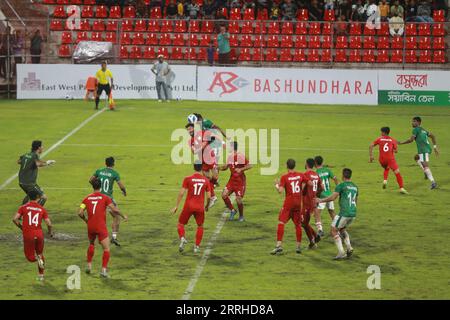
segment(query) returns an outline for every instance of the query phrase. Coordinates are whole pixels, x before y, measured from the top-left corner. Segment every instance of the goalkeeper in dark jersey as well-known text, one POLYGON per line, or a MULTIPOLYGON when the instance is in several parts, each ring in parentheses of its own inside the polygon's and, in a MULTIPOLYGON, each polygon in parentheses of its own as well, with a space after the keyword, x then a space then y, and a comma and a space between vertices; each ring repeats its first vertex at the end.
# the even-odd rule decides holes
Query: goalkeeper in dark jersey
POLYGON ((40 197, 38 203, 43 206, 47 199, 47 197, 37 183, 38 168, 41 167, 49 166, 55 163, 55 160, 50 160, 44 161, 40 160, 40 156, 43 151, 42 141, 36 140, 32 142, 31 152, 25 154, 21 156, 17 162, 20 166, 18 175, 19 179, 19 185, 26 194, 25 198, 23 199, 22 204, 29 202, 29 193, 33 191, 38 193, 40 197))

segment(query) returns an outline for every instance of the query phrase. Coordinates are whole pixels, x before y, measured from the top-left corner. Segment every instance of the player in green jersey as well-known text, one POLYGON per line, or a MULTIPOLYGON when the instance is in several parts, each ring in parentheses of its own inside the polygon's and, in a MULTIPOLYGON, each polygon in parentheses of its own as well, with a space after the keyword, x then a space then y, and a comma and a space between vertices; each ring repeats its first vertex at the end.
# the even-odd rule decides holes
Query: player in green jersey
MULTIPOLYGON (((324 190, 321 194, 319 198, 324 198, 329 196, 332 194, 331 189, 331 181, 332 179, 337 186, 339 182, 337 178, 329 168, 323 166, 323 157, 319 155, 315 157, 315 163, 316 171, 320 178, 322 182, 324 190)), ((321 213, 323 209, 327 208, 332 221, 335 217, 334 202, 332 201, 325 203, 319 203, 318 210, 315 210, 315 216, 316 226, 318 231, 318 235, 323 238, 324 234, 321 219, 321 213)))
POLYGON ((316 200, 317 203, 324 203, 335 200, 338 196, 340 209, 339 214, 334 217, 331 227, 331 232, 338 250, 338 255, 333 259, 338 260, 343 259, 352 255, 353 251, 350 241, 350 237, 346 229, 356 217, 358 193, 358 188, 351 180, 352 173, 351 169, 345 168, 343 170, 343 182, 337 185, 334 192, 330 196, 316 200), (343 237, 347 250, 347 252, 344 251, 341 236, 343 237))
MULTIPOLYGON (((112 200, 115 206, 118 206, 113 197, 113 186, 116 181, 123 194, 125 197, 127 194, 126 189, 120 178, 119 174, 115 169, 114 171, 115 160, 112 156, 105 159, 106 167, 96 170, 90 179, 91 184, 95 179, 99 179, 101 182, 101 193, 109 196, 112 200)), ((117 246, 120 246, 117 237, 119 230, 120 221, 120 217, 113 215, 112 232, 112 238, 111 242, 117 246)))
POLYGON ((416 142, 418 155, 419 159, 418 158, 417 162, 422 169, 427 178, 431 181, 431 189, 435 189, 437 186, 431 171, 429 167, 429 157, 432 151, 432 149, 428 139, 428 137, 432 139, 433 144, 433 148, 437 157, 440 154, 438 149, 435 135, 421 127, 421 123, 422 121, 420 117, 414 117, 412 120, 412 136, 408 139, 402 142, 397 143, 400 145, 403 144, 408 144, 414 141, 416 142))
POLYGON ((18 175, 19 179, 19 185, 26 194, 25 198, 23 199, 22 204, 29 202, 29 193, 33 191, 38 193, 40 198, 38 203, 43 206, 47 199, 47 197, 37 183, 38 168, 41 167, 49 166, 55 163, 55 160, 50 160, 44 161, 40 160, 40 156, 43 151, 42 141, 36 140, 32 142, 31 152, 25 154, 20 157, 17 162, 20 166, 18 175))

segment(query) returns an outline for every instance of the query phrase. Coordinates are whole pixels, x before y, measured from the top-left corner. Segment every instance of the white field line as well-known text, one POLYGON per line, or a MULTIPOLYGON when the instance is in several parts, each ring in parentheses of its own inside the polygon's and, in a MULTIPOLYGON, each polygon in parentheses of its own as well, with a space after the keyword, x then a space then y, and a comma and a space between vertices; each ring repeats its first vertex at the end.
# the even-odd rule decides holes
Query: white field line
POLYGON ((225 223, 226 219, 226 214, 224 213, 221 218, 217 224, 214 232, 207 243, 206 248, 196 268, 195 272, 190 281, 181 299, 182 300, 189 300, 191 295, 193 292, 197 282, 200 277, 210 255, 215 242, 221 231, 225 223))
MULTIPOLYGON (((42 153, 41 157, 44 157, 64 143, 64 142, 82 128, 88 123, 96 117, 106 110, 107 109, 102 109, 92 115, 75 128, 65 136, 54 144, 52 146, 42 153)), ((0 190, 2 190, 8 185, 15 179, 17 178, 18 174, 17 172, 0 185, 0 190)))

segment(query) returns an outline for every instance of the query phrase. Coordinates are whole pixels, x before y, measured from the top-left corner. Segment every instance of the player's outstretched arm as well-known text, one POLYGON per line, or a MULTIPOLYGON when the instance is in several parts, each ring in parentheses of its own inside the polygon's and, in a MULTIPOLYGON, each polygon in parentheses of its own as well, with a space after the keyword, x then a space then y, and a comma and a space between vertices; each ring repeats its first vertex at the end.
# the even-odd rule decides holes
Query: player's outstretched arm
POLYGON ((414 141, 415 140, 415 136, 413 134, 410 138, 402 142, 398 142, 399 145, 406 144, 408 144, 414 141))
POLYGON ((171 213, 174 214, 175 214, 178 209, 179 206, 181 202, 186 191, 186 189, 185 188, 181 188, 178 195, 176 205, 175 207, 171 209, 171 213))
POLYGON ((320 198, 315 198, 315 202, 318 203, 323 203, 333 201, 339 196, 339 193, 335 192, 332 192, 334 193, 329 196, 325 198, 319 199, 320 198))
POLYGON ((218 126, 214 124, 213 124, 212 128, 215 129, 219 130, 223 136, 223 137, 227 138, 227 137, 224 130, 222 129, 218 126))
POLYGON ((374 160, 373 153, 374 144, 372 144, 374 143, 370 144, 369 149, 369 161, 371 164, 374 160))
POLYGON ((278 192, 279 193, 283 193, 284 191, 284 187, 282 186, 280 186, 280 181, 279 179, 275 179, 274 183, 275 187, 275 188, 278 192))
POLYGON ((47 219, 44 219, 44 221, 46 224, 47 225, 48 233, 50 237, 53 237, 53 227, 50 219, 49 218, 45 218, 47 219))
POLYGON ((436 155, 437 157, 439 154, 439 152, 437 144, 436 136, 430 132, 429 134, 428 134, 431 139, 433 144, 433 148, 436 155))
POLYGON ((14 220, 12 220, 15 225, 21 230, 22 230, 22 226, 20 222, 20 215, 21 214, 17 213, 16 214, 13 219, 14 220))
POLYGON ((40 160, 36 160, 36 166, 39 167, 43 167, 52 165, 57 162, 54 160, 50 160, 44 161, 40 160))
POLYGON ((339 181, 337 177, 335 176, 332 178, 335 183, 335 185, 338 185, 339 183, 339 181))
POLYGON ((86 207, 83 203, 80 207, 78 214, 78 215, 86 224, 88 221, 85 215, 85 209, 86 207))
POLYGON ((126 196, 127 196, 126 188, 125 187, 123 183, 121 182, 123 181, 119 181, 117 182, 119 187, 121 190, 123 195, 126 196))
POLYGON ((228 168, 228 164, 223 164, 225 165, 218 166, 218 170, 221 171, 226 171, 228 168))

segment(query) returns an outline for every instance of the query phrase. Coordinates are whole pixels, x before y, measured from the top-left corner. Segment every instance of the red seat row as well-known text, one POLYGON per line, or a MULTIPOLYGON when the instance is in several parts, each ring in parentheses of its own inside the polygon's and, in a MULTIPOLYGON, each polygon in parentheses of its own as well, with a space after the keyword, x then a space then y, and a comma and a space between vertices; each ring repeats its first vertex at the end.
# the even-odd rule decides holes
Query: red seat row
MULTIPOLYGON (((128 6, 124 7, 123 12, 120 6, 112 6, 109 10, 107 6, 102 5, 96 6, 90 5, 86 5, 82 7, 80 12, 81 18, 100 18, 104 19, 108 18, 112 19, 129 18, 136 18, 136 10, 134 6, 128 6)), ((75 12, 76 8, 71 7, 67 7, 67 8, 63 5, 59 5, 54 7, 52 15, 55 18, 63 19, 73 15, 75 12)), ((150 11, 150 19, 162 19, 163 14, 160 7, 153 7, 150 11)))

